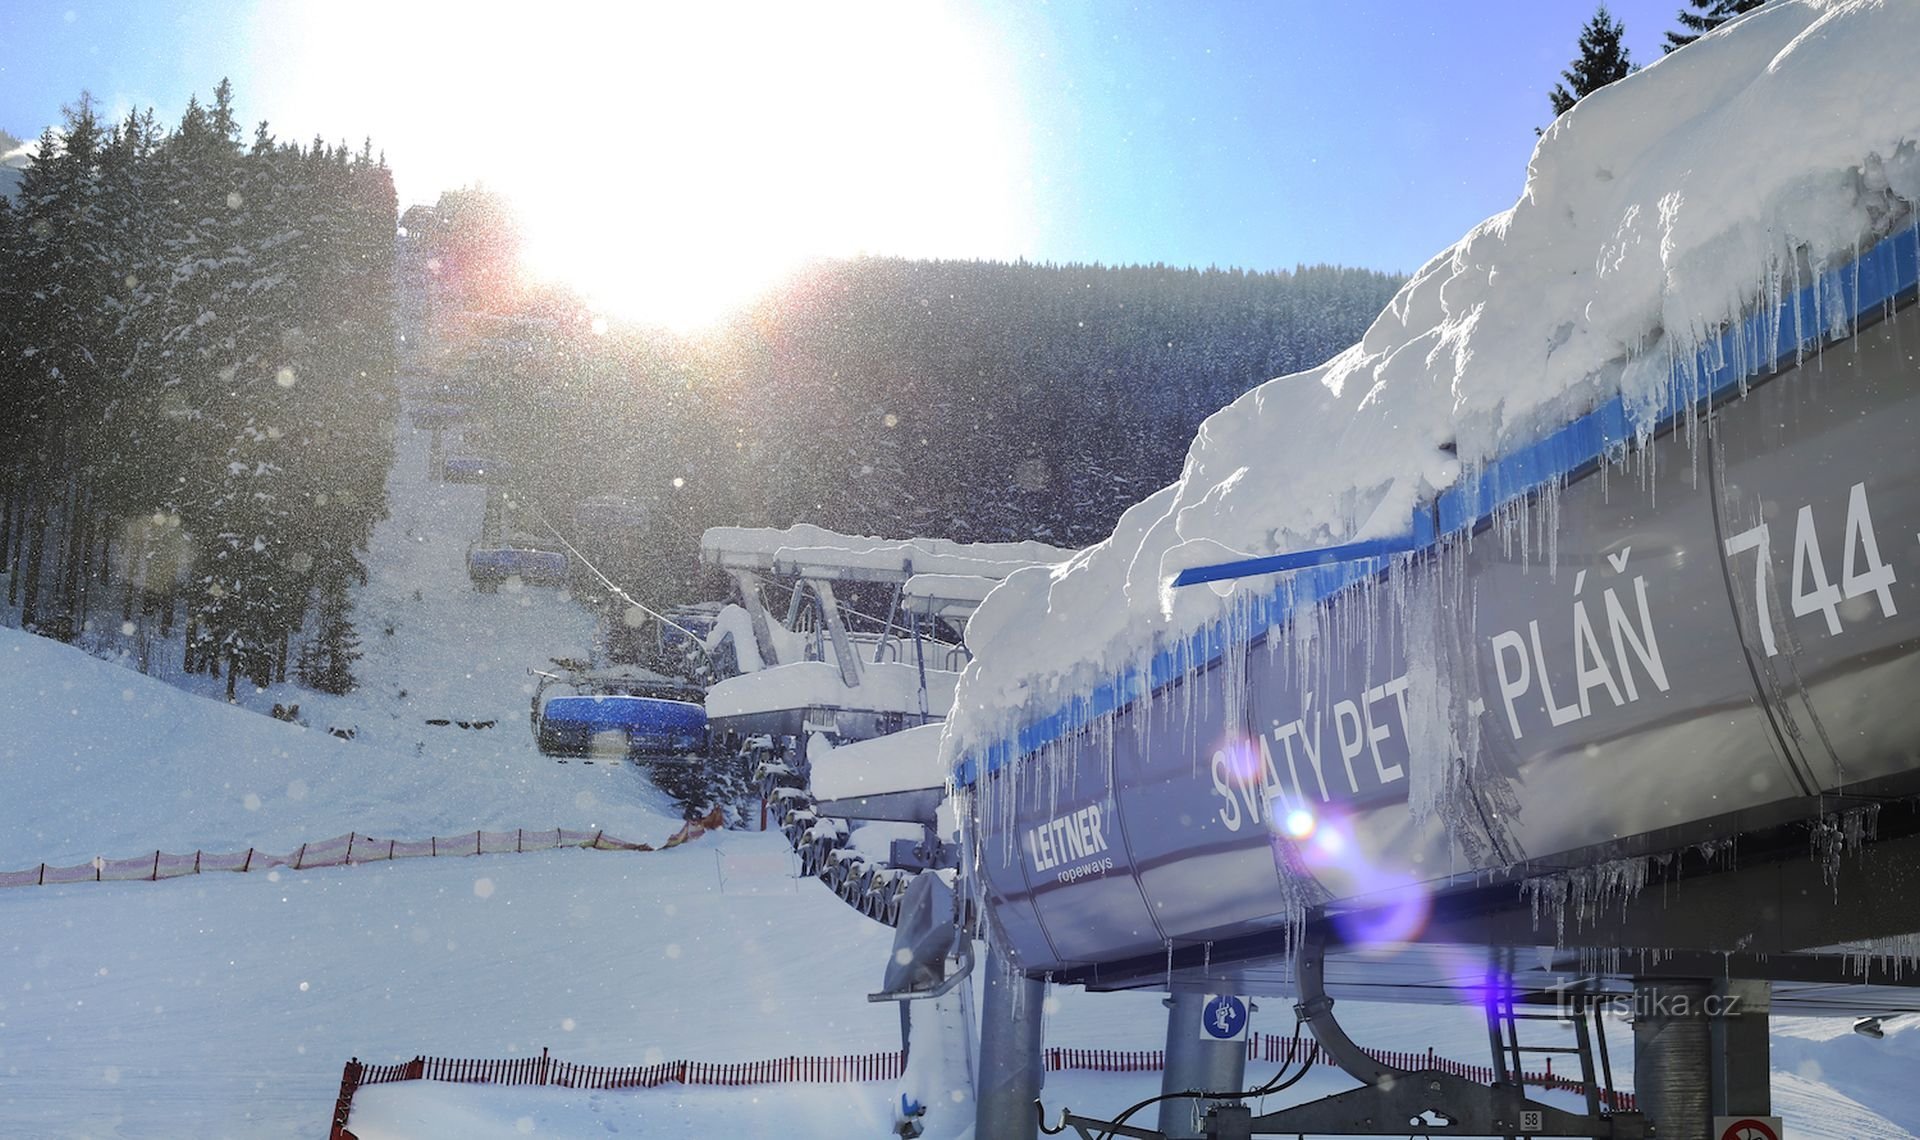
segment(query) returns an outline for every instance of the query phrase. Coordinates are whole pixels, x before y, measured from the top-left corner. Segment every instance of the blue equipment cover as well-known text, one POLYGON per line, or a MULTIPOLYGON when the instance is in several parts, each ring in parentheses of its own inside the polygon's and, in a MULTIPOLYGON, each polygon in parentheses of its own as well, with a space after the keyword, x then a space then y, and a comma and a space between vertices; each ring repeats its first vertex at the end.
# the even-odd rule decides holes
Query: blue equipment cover
POLYGON ((468 557, 470 579, 480 584, 497 584, 511 577, 519 577, 524 584, 534 586, 551 586, 564 585, 568 578, 568 558, 564 552, 517 548, 483 549, 470 550, 468 557))
POLYGON ((623 695, 572 695, 551 697, 542 708, 538 736, 540 751, 550 755, 582 755, 605 748, 609 739, 624 737, 627 754, 662 754, 696 752, 705 747, 708 721, 703 706, 692 702, 623 695))
POLYGON ((414 426, 421 428, 439 428, 467 422, 471 417, 471 411, 467 406, 456 404, 427 404, 414 409, 411 416, 414 426))
POLYGON ((471 456, 449 457, 444 459, 442 467, 443 478, 450 483, 481 483, 506 480, 511 466, 505 461, 471 456))

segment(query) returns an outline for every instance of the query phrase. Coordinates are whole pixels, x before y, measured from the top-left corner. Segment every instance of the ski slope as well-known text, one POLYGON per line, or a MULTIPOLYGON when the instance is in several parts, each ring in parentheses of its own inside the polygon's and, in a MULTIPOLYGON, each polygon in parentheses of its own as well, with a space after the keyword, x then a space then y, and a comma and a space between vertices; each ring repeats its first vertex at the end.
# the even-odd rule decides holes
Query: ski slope
POLYGON ((392 510, 369 544, 370 582, 356 595, 355 620, 364 644, 356 691, 336 698, 287 685, 244 693, 240 708, 171 686, 49 640, 0 628, 0 870, 132 856, 145 852, 240 851, 255 847, 278 852, 350 832, 416 840, 476 830, 599 829, 632 841, 658 843, 680 825, 680 810, 632 764, 553 760, 535 749, 528 720, 533 668, 558 655, 585 655, 594 632, 591 616, 553 589, 476 593, 466 580, 465 548, 478 526, 485 490, 429 480, 426 433, 402 427, 388 490, 392 510), (298 704, 305 727, 259 715, 275 704, 298 704), (483 730, 428 723, 433 719, 493 723, 483 730))

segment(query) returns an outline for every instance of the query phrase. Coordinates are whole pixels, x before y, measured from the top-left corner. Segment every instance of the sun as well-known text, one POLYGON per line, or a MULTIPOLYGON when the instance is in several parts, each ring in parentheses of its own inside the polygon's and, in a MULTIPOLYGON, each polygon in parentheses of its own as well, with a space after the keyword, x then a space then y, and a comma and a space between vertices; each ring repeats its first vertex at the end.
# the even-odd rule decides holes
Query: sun
POLYGON ((468 3, 409 8, 371 41, 352 12, 275 8, 275 21, 255 20, 256 69, 279 101, 314 107, 314 119, 361 121, 388 152, 405 202, 432 199, 440 189, 481 182, 513 199, 525 229, 530 269, 576 288, 612 314, 686 329, 715 321, 811 258, 867 254, 1013 258, 1031 249, 1035 229, 1029 140, 1019 84, 997 30, 976 10, 932 4, 541 4, 496 8, 468 3), (352 58, 365 83, 343 84, 334 62, 352 58))

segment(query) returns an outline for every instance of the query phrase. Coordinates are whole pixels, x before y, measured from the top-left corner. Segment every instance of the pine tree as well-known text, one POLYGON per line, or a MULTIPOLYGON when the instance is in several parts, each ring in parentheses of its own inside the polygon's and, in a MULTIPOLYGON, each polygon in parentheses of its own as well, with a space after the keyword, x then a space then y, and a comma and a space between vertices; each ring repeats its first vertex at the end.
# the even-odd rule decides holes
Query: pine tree
POLYGON ((313 637, 304 645, 297 664, 297 679, 303 686, 325 693, 343 695, 352 691, 357 683, 352 671, 352 663, 360 658, 359 639, 350 619, 351 602, 345 578, 333 574, 321 584, 316 614, 318 626, 313 637))
POLYGON ((356 160, 346 148, 278 146, 263 126, 243 149, 231 89, 222 82, 210 107, 191 100, 177 130, 163 135, 150 111, 104 125, 84 94, 59 130, 45 133, 16 207, 0 202, 0 409, 0 563, 19 624, 59 638, 93 640, 134 617, 157 614, 166 637, 179 601, 187 603, 186 669, 261 685, 286 678, 289 636, 305 627, 316 593, 330 608, 318 625, 316 670, 327 686, 350 686, 355 646, 343 584, 366 576, 358 558, 384 508, 395 403, 391 279, 395 206, 390 174, 366 144, 356 160), (99 622, 115 586, 120 620, 99 622))
POLYGON ((1564 82, 1555 85, 1549 96, 1556 117, 1571 109, 1581 98, 1628 75, 1633 69, 1629 53, 1623 44, 1624 26, 1602 5, 1583 29, 1579 42, 1580 54, 1561 75, 1564 82))
POLYGON ((1670 53, 1691 43, 1733 17, 1759 7, 1765 0, 1688 0, 1688 6, 1679 11, 1677 19, 1686 32, 1666 31, 1663 53, 1670 53))

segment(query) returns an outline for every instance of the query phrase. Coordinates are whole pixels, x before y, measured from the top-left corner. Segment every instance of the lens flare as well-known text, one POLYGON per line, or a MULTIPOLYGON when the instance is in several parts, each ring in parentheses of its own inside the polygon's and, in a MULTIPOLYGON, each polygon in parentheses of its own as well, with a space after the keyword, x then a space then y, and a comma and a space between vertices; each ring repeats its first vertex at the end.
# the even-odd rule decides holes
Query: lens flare
POLYGON ((1296 809, 1287 813, 1284 818, 1284 830, 1289 837, 1297 841, 1304 841, 1312 836, 1317 825, 1313 815, 1304 809, 1296 809))
POLYGON ((1331 916, 1344 941, 1355 947, 1390 948, 1417 939, 1431 916, 1431 892, 1405 870, 1378 865, 1368 854, 1379 849, 1378 837, 1362 838, 1354 817, 1329 804, 1315 808, 1283 806, 1277 796, 1271 803, 1276 855, 1281 859, 1283 873, 1311 875, 1336 898, 1358 900, 1354 908, 1331 916))

